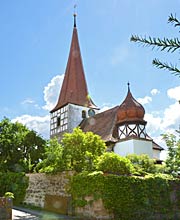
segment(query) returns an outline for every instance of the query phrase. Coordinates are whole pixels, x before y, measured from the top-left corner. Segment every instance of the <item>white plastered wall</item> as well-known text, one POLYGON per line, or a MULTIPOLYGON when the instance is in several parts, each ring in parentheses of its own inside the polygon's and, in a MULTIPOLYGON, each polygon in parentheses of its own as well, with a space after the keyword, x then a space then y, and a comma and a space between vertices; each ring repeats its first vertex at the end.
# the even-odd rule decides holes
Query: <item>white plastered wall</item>
POLYGON ((159 150, 153 149, 153 158, 156 159, 160 159, 160 155, 161 151, 159 150))
MULTIPOLYGON (((74 128, 78 126, 83 119, 82 116, 82 111, 86 111, 86 117, 88 117, 88 110, 91 109, 83 106, 80 106, 72 104, 68 104, 68 132, 72 132, 74 128)), ((94 109, 94 110, 97 115, 98 111, 98 110, 94 109)))
POLYGON ((125 156, 129 154, 136 154, 138 155, 142 154, 146 154, 151 158, 153 158, 153 152, 152 145, 152 141, 139 139, 133 139, 129 140, 126 140, 116 143, 114 147, 114 152, 122 156, 125 156))

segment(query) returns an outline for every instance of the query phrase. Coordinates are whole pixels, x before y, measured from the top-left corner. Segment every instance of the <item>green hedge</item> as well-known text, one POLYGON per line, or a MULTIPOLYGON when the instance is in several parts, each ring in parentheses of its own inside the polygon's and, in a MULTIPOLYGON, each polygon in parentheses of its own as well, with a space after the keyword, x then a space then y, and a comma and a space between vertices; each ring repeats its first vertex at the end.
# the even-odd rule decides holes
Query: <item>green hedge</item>
POLYGON ((13 193, 15 198, 14 198, 13 202, 14 204, 18 204, 22 202, 24 198, 26 191, 27 186, 28 188, 28 177, 26 177, 24 173, 20 173, 6 172, 7 173, 0 172, 0 196, 2 197, 7 192, 11 192, 13 193))
MULTIPOLYGON (((131 177, 124 176, 110 175, 105 175, 101 172, 97 172, 89 174, 87 173, 82 173, 77 175, 72 178, 71 185, 71 190, 73 201, 75 206, 83 206, 87 204, 84 196, 93 195, 95 200, 101 198, 102 198, 105 206, 110 212, 114 214, 115 219, 132 220, 139 219, 137 220, 156 219, 156 216, 163 216, 162 220, 169 219, 174 219, 169 216, 174 216, 174 207, 176 206, 175 201, 170 201, 172 200, 170 195, 172 190, 173 190, 170 183, 173 180, 168 179, 164 176, 156 176, 151 175, 144 178, 131 176, 131 177)), ((178 199, 176 202, 178 205, 180 201, 180 196, 178 199)))

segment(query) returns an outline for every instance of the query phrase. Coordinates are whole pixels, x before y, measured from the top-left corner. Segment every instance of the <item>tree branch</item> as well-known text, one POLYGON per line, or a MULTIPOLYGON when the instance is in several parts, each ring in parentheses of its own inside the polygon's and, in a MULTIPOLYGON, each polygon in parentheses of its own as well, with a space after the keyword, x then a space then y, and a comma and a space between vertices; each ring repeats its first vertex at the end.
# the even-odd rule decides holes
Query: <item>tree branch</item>
POLYGON ((175 17, 177 16, 174 16, 171 14, 168 19, 168 23, 170 23, 174 24, 174 27, 180 26, 180 21, 175 17))
POLYGON ((165 63, 163 63, 157 59, 154 59, 152 63, 154 63, 152 64, 158 68, 163 69, 169 70, 168 71, 172 72, 172 74, 174 74, 176 76, 180 77, 180 69, 179 69, 175 66, 171 64, 165 63))
POLYGON ((156 47, 161 48, 161 51, 166 50, 168 51, 166 52, 175 52, 175 51, 180 49, 180 40, 177 38, 172 39, 164 38, 165 39, 156 38, 148 37, 150 38, 143 37, 145 38, 141 37, 140 37, 136 35, 132 35, 130 39, 132 42, 136 42, 144 45, 145 46, 153 46, 153 48, 156 47))

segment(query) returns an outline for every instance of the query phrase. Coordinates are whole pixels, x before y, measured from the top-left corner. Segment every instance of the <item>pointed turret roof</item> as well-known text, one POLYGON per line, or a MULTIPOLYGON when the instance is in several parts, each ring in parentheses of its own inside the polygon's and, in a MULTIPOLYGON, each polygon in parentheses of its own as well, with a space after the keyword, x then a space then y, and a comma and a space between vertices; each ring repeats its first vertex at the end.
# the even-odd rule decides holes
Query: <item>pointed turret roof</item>
POLYGON ((63 82, 58 101, 54 109, 51 110, 51 113, 57 110, 65 105, 69 103, 88 107, 97 109, 97 107, 93 102, 89 96, 85 77, 82 59, 80 49, 78 38, 78 35, 76 25, 76 14, 74 14, 74 24, 72 38, 69 55, 64 78, 63 82))
POLYGON ((144 123, 144 116, 145 112, 144 108, 133 96, 130 90, 130 85, 128 82, 128 90, 127 95, 125 99, 119 107, 118 113, 117 116, 117 121, 118 123, 134 121, 140 121, 144 123))

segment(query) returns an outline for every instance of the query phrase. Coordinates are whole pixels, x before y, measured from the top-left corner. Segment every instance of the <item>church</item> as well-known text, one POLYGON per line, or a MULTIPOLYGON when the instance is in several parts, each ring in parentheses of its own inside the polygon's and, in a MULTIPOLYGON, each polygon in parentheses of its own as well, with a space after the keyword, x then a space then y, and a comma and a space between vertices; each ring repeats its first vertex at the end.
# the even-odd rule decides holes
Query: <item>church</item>
POLYGON ((151 158, 156 159, 157 162, 160 162, 160 152, 164 149, 153 141, 153 140, 146 132, 146 126, 147 122, 144 120, 145 110, 143 106, 134 98, 131 92, 129 82, 127 89, 127 94, 123 102, 118 106, 116 106, 103 112, 97 107, 89 95, 86 81, 78 38, 78 34, 76 24, 76 14, 74 14, 74 22, 73 31, 69 55, 64 78, 56 106, 50 111, 50 138, 57 137, 59 141, 60 141, 64 133, 68 132, 72 132, 74 128, 78 126, 85 132, 91 131, 100 136, 105 142, 109 151, 113 151, 121 156, 125 156, 128 154, 147 154, 151 158))

